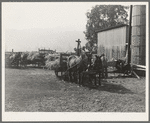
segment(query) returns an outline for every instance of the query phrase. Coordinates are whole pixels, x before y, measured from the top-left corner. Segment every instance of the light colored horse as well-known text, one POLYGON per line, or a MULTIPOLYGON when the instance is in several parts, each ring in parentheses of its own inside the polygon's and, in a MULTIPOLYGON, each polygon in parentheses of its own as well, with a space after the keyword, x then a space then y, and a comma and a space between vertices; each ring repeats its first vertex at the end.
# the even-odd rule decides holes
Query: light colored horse
POLYGON ((81 83, 80 84, 81 75, 80 77, 81 72, 86 70, 88 67, 88 58, 85 52, 83 51, 82 50, 80 56, 72 55, 68 57, 67 62, 67 66, 69 70, 68 69, 69 75, 69 80, 72 81, 72 77, 75 77, 73 78, 79 82, 80 85, 81 83))
POLYGON ((68 57, 67 61, 68 65, 67 63, 68 68, 71 68, 76 65, 79 64, 82 59, 82 58, 83 57, 79 56, 72 55, 68 57))

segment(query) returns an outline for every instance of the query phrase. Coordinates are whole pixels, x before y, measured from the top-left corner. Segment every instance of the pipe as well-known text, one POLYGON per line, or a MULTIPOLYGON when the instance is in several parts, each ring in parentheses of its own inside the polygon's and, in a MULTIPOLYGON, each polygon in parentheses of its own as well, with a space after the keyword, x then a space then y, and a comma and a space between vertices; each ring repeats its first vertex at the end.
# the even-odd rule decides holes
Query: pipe
POLYGON ((128 64, 132 63, 131 62, 131 47, 130 49, 131 41, 131 36, 132 30, 131 32, 132 28, 131 26, 132 18, 132 4, 130 7, 130 15, 129 28, 129 35, 128 48, 128 64))

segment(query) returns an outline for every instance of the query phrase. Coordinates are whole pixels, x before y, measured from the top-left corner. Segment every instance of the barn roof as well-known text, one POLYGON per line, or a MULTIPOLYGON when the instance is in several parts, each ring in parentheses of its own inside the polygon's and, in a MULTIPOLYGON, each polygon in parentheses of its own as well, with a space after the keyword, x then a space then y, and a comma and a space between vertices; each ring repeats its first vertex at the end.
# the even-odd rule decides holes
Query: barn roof
POLYGON ((113 29, 122 27, 127 26, 129 25, 126 24, 118 24, 120 25, 113 26, 106 28, 94 31, 96 32, 96 33, 105 31, 113 29))

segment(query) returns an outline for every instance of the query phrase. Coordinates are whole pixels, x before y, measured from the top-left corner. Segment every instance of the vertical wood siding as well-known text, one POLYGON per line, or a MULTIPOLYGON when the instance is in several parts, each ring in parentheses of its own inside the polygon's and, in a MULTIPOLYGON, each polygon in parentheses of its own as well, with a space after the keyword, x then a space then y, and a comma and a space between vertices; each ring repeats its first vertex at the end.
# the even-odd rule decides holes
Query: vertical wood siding
POLYGON ((123 27, 117 28, 101 32, 98 33, 98 50, 97 54, 100 55, 103 53, 105 54, 109 62, 112 58, 118 59, 124 57, 125 57, 126 53, 125 48, 127 40, 127 27, 125 26, 123 27))

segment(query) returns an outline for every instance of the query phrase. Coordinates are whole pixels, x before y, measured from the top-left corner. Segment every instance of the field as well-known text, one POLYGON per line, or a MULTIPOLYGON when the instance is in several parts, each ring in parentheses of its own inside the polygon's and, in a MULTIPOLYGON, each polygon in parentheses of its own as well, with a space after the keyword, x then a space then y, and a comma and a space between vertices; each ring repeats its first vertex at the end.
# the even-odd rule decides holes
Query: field
POLYGON ((20 69, 16 69, 6 68, 5 71, 5 111, 8 112, 145 112, 145 78, 141 78, 140 80, 136 78, 129 78, 123 77, 121 78, 111 77, 115 74, 109 74, 109 78, 101 80, 103 86, 99 87, 87 86, 80 87, 79 88, 77 84, 63 81, 55 77, 54 71, 34 68, 20 69))

